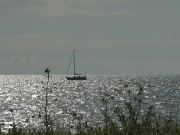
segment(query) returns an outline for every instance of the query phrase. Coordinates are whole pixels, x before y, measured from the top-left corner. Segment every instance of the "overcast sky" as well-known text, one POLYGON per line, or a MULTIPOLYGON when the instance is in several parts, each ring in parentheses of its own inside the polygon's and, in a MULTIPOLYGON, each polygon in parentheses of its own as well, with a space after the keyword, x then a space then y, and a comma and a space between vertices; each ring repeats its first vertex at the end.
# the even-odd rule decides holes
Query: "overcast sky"
POLYGON ((180 0, 0 0, 0 74, 43 74, 44 67, 51 67, 52 74, 66 74, 73 48, 76 50, 77 72, 85 74, 132 75, 153 75, 180 74, 180 0))

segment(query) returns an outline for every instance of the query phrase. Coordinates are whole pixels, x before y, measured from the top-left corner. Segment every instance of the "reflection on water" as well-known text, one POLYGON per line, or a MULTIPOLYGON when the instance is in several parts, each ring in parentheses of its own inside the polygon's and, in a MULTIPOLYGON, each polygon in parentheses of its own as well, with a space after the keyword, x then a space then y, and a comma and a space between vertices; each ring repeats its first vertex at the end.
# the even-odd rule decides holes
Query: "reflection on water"
MULTIPOLYGON (((109 114, 113 114, 112 107, 119 106, 123 106, 124 101, 127 95, 126 90, 128 85, 128 89, 131 89, 132 93, 136 94, 140 84, 144 88, 144 92, 143 96, 145 104, 151 104, 155 106, 158 112, 160 112, 164 114, 168 114, 172 116, 179 117, 179 113, 180 109, 179 105, 180 101, 179 96, 180 98, 180 76, 171 76, 149 77, 132 77, 110 76, 88 76, 88 81, 70 81, 66 80, 63 76, 51 76, 51 83, 52 93, 49 94, 48 99, 49 100, 48 107, 50 111, 51 116, 55 125, 60 125, 61 127, 65 127, 74 126, 75 122, 72 114, 75 113, 82 116, 84 120, 88 120, 92 125, 99 124, 103 120, 103 116, 105 109, 105 105, 103 102, 103 98, 108 98, 108 109, 109 114)), ((10 125, 13 121, 20 126, 27 126, 36 127, 43 124, 43 116, 44 110, 43 106, 45 102, 45 94, 42 87, 42 82, 47 79, 42 76, 11 76, 0 76, 0 103, 1 107, 0 112, 0 121, 3 125, 4 129, 10 128, 10 125)))

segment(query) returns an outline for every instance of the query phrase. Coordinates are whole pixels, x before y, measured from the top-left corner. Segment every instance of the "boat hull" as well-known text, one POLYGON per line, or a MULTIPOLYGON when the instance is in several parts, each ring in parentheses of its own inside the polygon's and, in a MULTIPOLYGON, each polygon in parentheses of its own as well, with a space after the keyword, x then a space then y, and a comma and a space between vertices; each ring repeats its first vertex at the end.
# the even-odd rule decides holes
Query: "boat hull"
POLYGON ((85 76, 75 76, 71 77, 66 77, 67 80, 87 80, 87 77, 85 76))

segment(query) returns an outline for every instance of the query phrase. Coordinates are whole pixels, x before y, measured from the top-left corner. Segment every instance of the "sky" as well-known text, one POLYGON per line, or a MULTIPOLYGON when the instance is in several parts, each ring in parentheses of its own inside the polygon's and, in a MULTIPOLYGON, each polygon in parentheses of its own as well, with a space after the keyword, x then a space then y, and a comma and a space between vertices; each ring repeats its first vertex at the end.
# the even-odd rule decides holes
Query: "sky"
POLYGON ((180 0, 0 0, 0 74, 4 75, 35 74, 43 74, 44 67, 51 68, 51 74, 66 74, 69 63, 73 50, 76 49, 76 72, 89 75, 163 75, 180 74, 180 7, 180 0))

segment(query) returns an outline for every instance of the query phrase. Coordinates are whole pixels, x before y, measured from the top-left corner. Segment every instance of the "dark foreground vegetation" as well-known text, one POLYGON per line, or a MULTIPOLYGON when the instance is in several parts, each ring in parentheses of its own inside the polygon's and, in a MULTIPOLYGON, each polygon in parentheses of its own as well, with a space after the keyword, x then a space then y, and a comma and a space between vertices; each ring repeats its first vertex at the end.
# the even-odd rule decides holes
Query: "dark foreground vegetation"
POLYGON ((72 134, 79 135, 180 135, 180 125, 178 119, 167 116, 163 116, 157 113, 154 106, 143 103, 143 87, 139 86, 137 94, 132 94, 131 90, 128 90, 128 85, 123 86, 126 88, 127 97, 123 104, 123 107, 116 106, 111 109, 113 112, 113 117, 109 114, 107 110, 108 98, 105 97, 102 101, 106 106, 106 110, 104 114, 104 121, 97 126, 92 126, 88 124, 88 121, 84 122, 81 121, 81 118, 78 118, 76 114, 72 114, 74 119, 78 121, 76 127, 76 132, 74 133, 71 132, 71 129, 61 129, 51 126, 52 120, 50 122, 47 105, 49 88, 48 90, 49 76, 50 70, 45 70, 48 80, 44 88, 46 100, 45 101, 45 105, 44 110, 45 114, 44 119, 44 129, 34 129, 23 127, 24 128, 18 127, 17 128, 16 124, 11 124, 12 128, 5 132, 0 131, 0 135, 74 135, 72 134))

